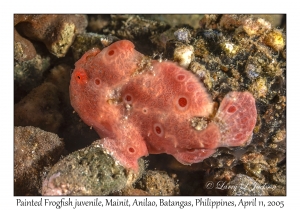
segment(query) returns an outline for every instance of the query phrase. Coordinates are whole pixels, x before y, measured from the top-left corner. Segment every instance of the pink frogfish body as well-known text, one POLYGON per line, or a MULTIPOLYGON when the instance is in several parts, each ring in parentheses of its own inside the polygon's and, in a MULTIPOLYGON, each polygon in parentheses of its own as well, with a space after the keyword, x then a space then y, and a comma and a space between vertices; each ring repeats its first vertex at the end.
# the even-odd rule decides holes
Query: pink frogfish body
POLYGON ((81 59, 76 62, 70 84, 70 97, 72 106, 86 124, 93 127, 102 139, 102 146, 107 151, 123 166, 134 170, 138 170, 137 160, 141 157, 150 154, 166 153, 172 155, 182 164, 190 164, 199 162, 211 156, 220 147, 245 146, 251 139, 253 130, 256 123, 257 114, 254 97, 248 92, 231 92, 226 95, 220 105, 218 111, 214 114, 214 103, 204 87, 192 73, 180 67, 176 63, 168 61, 159 62, 148 58, 134 49, 134 45, 129 41, 123 40, 114 43, 100 51, 99 49, 92 49, 84 54, 81 59))

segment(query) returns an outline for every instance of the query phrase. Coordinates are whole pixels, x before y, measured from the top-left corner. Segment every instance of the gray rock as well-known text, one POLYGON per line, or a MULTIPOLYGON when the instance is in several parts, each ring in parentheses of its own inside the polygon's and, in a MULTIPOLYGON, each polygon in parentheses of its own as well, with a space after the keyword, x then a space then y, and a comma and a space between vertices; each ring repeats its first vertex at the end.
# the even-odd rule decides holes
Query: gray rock
POLYGON ((119 164, 108 154, 103 151, 101 144, 101 140, 97 140, 90 146, 74 152, 69 155, 60 161, 51 169, 43 183, 42 192, 43 195, 107 195, 113 192, 115 192, 129 186, 137 180, 144 169, 143 161, 139 160, 140 169, 139 173, 135 173, 131 170, 127 170, 119 164))

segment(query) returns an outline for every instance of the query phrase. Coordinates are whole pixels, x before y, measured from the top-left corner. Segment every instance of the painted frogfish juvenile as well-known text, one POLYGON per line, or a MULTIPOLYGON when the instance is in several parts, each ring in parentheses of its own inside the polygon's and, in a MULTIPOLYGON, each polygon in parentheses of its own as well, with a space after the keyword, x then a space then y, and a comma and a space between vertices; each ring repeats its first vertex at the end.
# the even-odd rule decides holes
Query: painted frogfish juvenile
POLYGON ((248 92, 231 92, 226 95, 220 105, 218 111, 214 111, 214 104, 211 97, 195 75, 180 67, 176 63, 168 61, 159 62, 151 59, 135 50, 132 42, 125 40, 114 43, 100 51, 94 48, 84 54, 81 59, 76 62, 70 84, 70 97, 72 106, 86 124, 93 127, 102 139, 102 146, 107 151, 123 166, 138 171, 138 158, 152 154, 166 153, 172 155, 182 164, 190 164, 200 162, 215 153, 218 147, 243 146, 251 141, 253 129, 256 123, 257 114, 254 97, 248 92))

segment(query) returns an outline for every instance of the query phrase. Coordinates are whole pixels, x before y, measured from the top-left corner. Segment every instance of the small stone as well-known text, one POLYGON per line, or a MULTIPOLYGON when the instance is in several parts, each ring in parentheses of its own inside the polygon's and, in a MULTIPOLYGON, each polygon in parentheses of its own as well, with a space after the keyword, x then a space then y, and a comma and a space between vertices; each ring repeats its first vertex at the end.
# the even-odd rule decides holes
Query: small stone
POLYGON ((191 39, 191 35, 189 30, 185 28, 182 28, 178 29, 178 30, 174 32, 174 35, 177 40, 185 43, 189 43, 190 42, 189 40, 191 39))
POLYGON ((21 101, 15 105, 14 112, 15 126, 34 126, 50 132, 57 133, 59 128, 63 121, 63 116, 59 107, 60 103, 59 97, 58 97, 60 93, 57 87, 53 84, 49 82, 44 82, 43 84, 34 89, 25 97, 21 101))
POLYGON ((228 14, 224 14, 226 15, 222 15, 219 21, 219 23, 220 27, 225 29, 226 30, 234 30, 243 24, 244 20, 250 16, 248 15, 244 15, 228 14))
POLYGON ((17 31, 23 34, 30 39, 43 42, 51 53, 58 57, 64 57, 75 38, 77 34, 84 32, 87 25, 87 17, 84 15, 27 15, 16 14, 14 17, 14 24, 17 31))
POLYGON ((36 55, 36 51, 32 43, 28 40, 20 36, 18 32, 15 29, 14 34, 14 59, 20 62, 29 60, 33 59, 36 55))
POLYGON ((15 98, 15 102, 17 102, 23 97, 29 93, 33 88, 35 88, 43 83, 44 76, 48 69, 49 69, 51 61, 50 56, 43 56, 39 54, 36 54, 34 58, 30 60, 25 60, 21 62, 15 62, 14 67, 14 86, 15 98))
POLYGON ((286 130, 278 130, 274 136, 273 136, 272 140, 274 143, 278 143, 286 139, 286 130))
POLYGON ((268 92, 267 81, 268 80, 264 77, 260 77, 257 79, 250 85, 249 90, 251 92, 252 92, 255 98, 265 98, 268 92))
POLYGON ((182 45, 178 47, 177 47, 174 52, 174 60, 176 63, 177 61, 179 65, 184 68, 188 68, 188 67, 193 59, 194 57, 194 50, 193 46, 189 45, 182 45))
POLYGON ((30 126, 25 127, 15 127, 14 130, 14 195, 38 195, 42 185, 42 175, 45 167, 51 167, 59 158, 64 148, 64 144, 62 140, 56 134, 44 131, 40 129, 30 126))
POLYGON ((265 20, 266 19, 258 18, 249 18, 244 21, 243 26, 244 31, 250 36, 255 35, 262 34, 267 31, 271 29, 271 23, 265 20))
POLYGON ((258 74, 257 69, 253 64, 248 64, 246 67, 246 71, 248 78, 253 79, 257 77, 258 75, 259 77, 259 72, 258 74))
POLYGON ((192 61, 189 67, 190 71, 191 71, 203 82, 206 87, 210 89, 212 86, 212 79, 210 73, 205 67, 205 66, 195 61, 192 61))
MULTIPOLYGON (((69 95, 69 88, 70 72, 71 68, 66 65, 59 65, 51 69, 48 75, 43 84, 35 88, 26 96, 17 103, 15 105, 14 115, 15 117, 15 126, 33 126, 38 127, 44 130, 56 133, 58 132, 60 127, 65 120, 70 120, 65 118, 67 116, 63 114, 65 114, 66 110, 71 108, 70 104, 69 95)), ((66 140, 65 135, 64 137, 61 132, 58 134, 66 140)), ((68 136, 71 135, 69 131, 68 136)))
POLYGON ((274 30, 267 34, 263 41, 264 41, 265 44, 269 46, 276 51, 280 51, 284 49, 285 45, 285 39, 281 31, 276 29, 274 29, 274 30))
POLYGON ((229 56, 233 56, 237 54, 239 51, 239 47, 233 43, 228 41, 224 41, 226 42, 222 42, 221 45, 221 46, 226 54, 229 56))

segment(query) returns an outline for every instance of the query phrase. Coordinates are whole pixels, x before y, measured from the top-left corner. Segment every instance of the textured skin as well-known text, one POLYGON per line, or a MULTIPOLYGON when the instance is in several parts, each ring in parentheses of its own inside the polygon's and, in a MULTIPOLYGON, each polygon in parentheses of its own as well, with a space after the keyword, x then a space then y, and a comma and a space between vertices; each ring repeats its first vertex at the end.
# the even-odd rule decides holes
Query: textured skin
POLYGON ((93 127, 102 138, 103 147, 109 152, 124 166, 134 170, 138 170, 137 159, 148 154, 154 154, 165 153, 173 155, 181 164, 190 164, 199 162, 210 156, 221 146, 242 146, 251 140, 252 132, 256 122, 256 114, 255 100, 249 92, 232 92, 225 96, 215 117, 213 117, 213 101, 203 86, 193 74, 171 62, 161 62, 153 61, 134 50, 134 46, 130 41, 124 40, 117 42, 102 50, 93 49, 84 54, 82 58, 76 62, 70 85, 70 97, 72 106, 86 124, 93 127), (190 125, 193 117, 201 117, 209 123, 201 129, 197 130, 190 125))

